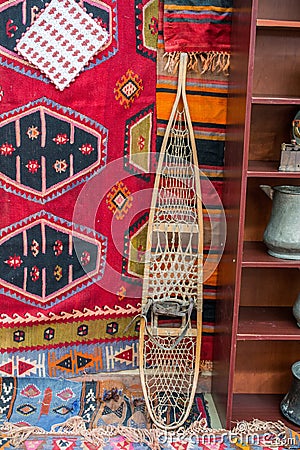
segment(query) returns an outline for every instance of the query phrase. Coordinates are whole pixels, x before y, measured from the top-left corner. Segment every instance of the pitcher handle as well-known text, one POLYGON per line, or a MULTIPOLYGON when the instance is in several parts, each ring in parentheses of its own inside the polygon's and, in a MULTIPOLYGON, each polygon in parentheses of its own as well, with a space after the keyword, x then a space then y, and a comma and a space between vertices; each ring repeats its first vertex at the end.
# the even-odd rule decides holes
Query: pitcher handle
POLYGON ((259 186, 268 197, 272 200, 273 200, 274 193, 274 189, 271 186, 267 185, 261 185, 259 186))

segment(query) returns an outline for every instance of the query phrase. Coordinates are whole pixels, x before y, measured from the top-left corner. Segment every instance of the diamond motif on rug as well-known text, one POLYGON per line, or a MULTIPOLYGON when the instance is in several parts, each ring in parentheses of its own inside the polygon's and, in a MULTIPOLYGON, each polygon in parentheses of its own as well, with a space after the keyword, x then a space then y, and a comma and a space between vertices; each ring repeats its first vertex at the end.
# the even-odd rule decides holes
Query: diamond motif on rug
POLYGON ((108 32, 95 22, 74 0, 52 0, 51 2, 33 23, 17 44, 16 48, 19 53, 48 77, 60 91, 64 90, 78 75, 89 61, 101 48, 108 41, 108 32))
POLYGON ((69 400, 75 396, 75 395, 71 388, 67 388, 57 393, 56 396, 60 398, 65 401, 69 400))
POLYGON ((25 405, 21 405, 16 408, 16 411, 23 415, 27 416, 35 412, 36 410, 37 409, 33 406, 29 404, 23 404, 25 405))
POLYGON ((124 106, 125 109, 129 108, 132 103, 133 103, 134 99, 139 97, 142 90, 143 90, 143 86, 142 79, 130 69, 122 76, 120 80, 117 81, 116 86, 114 90, 116 100, 120 102, 120 104, 124 106))
MULTIPOLYGON (((19 54, 16 51, 16 43, 36 19, 38 15, 45 6, 44 0, 26 0, 26 3, 14 0, 0 4, 0 21, 2 25, 0 48, 0 65, 7 67, 27 77, 37 79, 45 83, 50 83, 49 78, 43 75, 38 68, 33 66, 19 54)), ((109 37, 108 41, 94 57, 89 62, 83 70, 89 70, 114 57, 118 50, 118 24, 117 9, 115 0, 106 0, 105 3, 100 0, 82 0, 81 3, 88 14, 92 13, 95 22, 108 32, 109 37)), ((4 94, 0 87, 0 102, 4 94)))
POLYGON ((116 219, 119 220, 123 219, 128 211, 132 205, 133 198, 130 192, 126 186, 120 181, 113 187, 107 196, 106 201, 108 207, 114 214, 116 219))
POLYGON ((40 389, 38 389, 34 384, 30 384, 21 390, 21 395, 26 397, 31 398, 39 396, 41 393, 40 389))
POLYGON ((71 409, 68 407, 64 405, 61 406, 53 409, 54 412, 61 415, 65 415, 69 413, 70 411, 71 413, 71 409))

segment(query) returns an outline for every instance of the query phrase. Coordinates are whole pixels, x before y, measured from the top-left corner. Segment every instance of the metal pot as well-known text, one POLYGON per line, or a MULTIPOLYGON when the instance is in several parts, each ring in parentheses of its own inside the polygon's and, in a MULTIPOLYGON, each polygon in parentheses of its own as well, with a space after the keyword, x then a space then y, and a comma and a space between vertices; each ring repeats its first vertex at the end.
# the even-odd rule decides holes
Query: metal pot
POLYGON ((300 329, 300 292, 294 304, 293 305, 293 315, 297 322, 297 324, 299 327, 300 329))
POLYGON ((271 216, 269 222, 265 231, 263 239, 268 248, 268 253, 274 257, 287 259, 300 260, 300 186, 290 186, 286 185, 271 187, 267 185, 261 185, 260 187, 269 197, 273 202, 271 216))
POLYGON ((281 411, 285 417, 296 425, 300 426, 300 361, 298 361, 293 364, 291 370, 292 370, 293 380, 289 392, 285 396, 280 405, 281 411))

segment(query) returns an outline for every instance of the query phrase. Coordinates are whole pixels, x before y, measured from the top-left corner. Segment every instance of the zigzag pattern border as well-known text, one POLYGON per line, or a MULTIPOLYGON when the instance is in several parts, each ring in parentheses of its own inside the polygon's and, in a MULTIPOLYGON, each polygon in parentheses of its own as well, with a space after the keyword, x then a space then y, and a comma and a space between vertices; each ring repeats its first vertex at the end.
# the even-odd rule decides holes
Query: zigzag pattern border
POLYGON ((136 32, 137 30, 136 37, 136 51, 143 56, 153 61, 154 62, 156 62, 156 51, 150 50, 145 47, 141 36, 143 36, 143 23, 141 19, 139 18, 144 15, 143 14, 144 1, 142 0, 135 0, 135 18, 136 32))
POLYGON ((45 323, 51 324, 52 323, 64 322, 67 320, 81 320, 93 318, 104 318, 107 316, 111 318, 126 317, 136 316, 140 311, 141 304, 139 303, 135 306, 127 304, 123 307, 119 305, 116 305, 112 308, 106 305, 102 307, 96 305, 93 309, 84 307, 82 311, 75 309, 70 312, 62 311, 57 314, 51 312, 47 314, 39 312, 35 315, 28 312, 24 312, 24 317, 14 312, 11 317, 7 314, 1 314, 0 321, 1 326, 8 326, 23 325, 28 326, 32 324, 45 323))

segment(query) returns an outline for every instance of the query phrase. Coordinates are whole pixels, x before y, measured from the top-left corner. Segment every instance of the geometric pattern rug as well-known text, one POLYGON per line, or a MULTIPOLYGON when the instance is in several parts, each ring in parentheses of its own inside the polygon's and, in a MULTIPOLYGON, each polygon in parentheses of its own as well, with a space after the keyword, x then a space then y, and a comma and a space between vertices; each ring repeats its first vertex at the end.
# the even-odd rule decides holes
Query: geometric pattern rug
POLYGON ((26 437, 25 433, 20 437, 13 434, 13 430, 5 430, 1 442, 1 449, 48 450, 61 450, 65 449, 74 450, 137 450, 141 449, 146 450, 286 450, 298 450, 300 443, 300 435, 295 432, 276 423, 264 423, 264 431, 247 431, 247 427, 253 428, 253 423, 243 423, 239 430, 216 430, 208 428, 204 421, 196 423, 194 428, 190 428, 185 435, 182 431, 168 433, 157 430, 136 430, 126 427, 112 428, 114 427, 98 428, 90 432, 70 433, 71 426, 57 433, 37 433, 26 437))
MULTIPOLYGON (((75 431, 74 427, 79 422, 83 427, 85 433, 108 426, 113 428, 126 427, 132 431, 146 429, 151 425, 146 409, 146 405, 139 387, 129 390, 120 382, 106 381, 75 381, 59 378, 19 378, 5 377, 0 379, 0 405, 1 423, 6 423, 1 430, 11 432, 12 443, 22 444, 25 434, 40 433, 52 433, 65 428, 67 423, 71 430, 75 431)), ((210 426, 210 420, 208 406, 203 394, 196 394, 190 414, 184 425, 186 429, 201 417, 210 426)), ((170 412, 166 411, 166 417, 171 420, 170 412)))
MULTIPOLYGON (((40 427, 49 432, 54 427, 76 416, 82 418, 88 428, 92 429, 99 426, 110 425, 116 426, 121 425, 136 428, 144 428, 150 423, 146 413, 145 402, 139 387, 129 390, 121 382, 105 381, 75 381, 59 378, 15 378, 5 377, 0 379, 0 412, 2 420, 6 419, 11 423, 20 426, 33 426, 40 427)), ((185 427, 189 426, 193 421, 204 418, 210 426, 210 419, 206 402, 202 393, 196 395, 191 412, 185 423, 185 427)), ((171 422, 170 412, 166 410, 165 415, 171 422)))
MULTIPOLYGON (((147 221, 156 164, 156 151, 160 146, 177 82, 177 74, 162 73, 162 50, 160 42, 157 74, 157 43, 160 38, 158 11, 158 0, 85 0, 78 2, 108 34, 109 39, 68 87, 60 92, 37 67, 33 66, 15 51, 16 43, 37 18, 45 5, 43 0, 11 1, 0 4, 1 39, 0 44, 0 199, 2 207, 0 219, 0 377, 77 377, 88 373, 111 372, 137 368, 139 321, 127 327, 140 310, 147 221)), ((189 74, 187 88, 201 167, 217 193, 221 195, 223 177, 222 170, 225 134, 228 81, 223 74, 189 74)), ((204 284, 202 372, 211 372, 218 271, 214 271, 204 284)), ((204 223, 218 227, 221 210, 220 205, 208 199, 211 211, 204 211, 204 223)), ((205 244, 205 257, 218 263, 218 247, 205 244)))
POLYGON ((175 431, 166 431, 152 428, 141 392, 135 386, 131 391, 119 382, 107 381, 86 381, 80 382, 63 379, 45 378, 18 378, 5 377, 0 380, 0 412, 1 416, 0 435, 0 449, 51 450, 94 450, 98 449, 109 450, 132 450, 136 449, 155 450, 264 450, 299 449, 300 434, 288 428, 281 422, 263 422, 258 420, 238 423, 233 430, 212 429, 208 406, 204 394, 196 394, 190 415, 183 427, 175 431))
MULTIPOLYGON (((76 5, 81 23, 79 31, 72 23, 66 25, 59 12, 54 16, 68 29, 64 38, 48 23, 44 38, 35 37, 56 62, 63 47, 79 59, 77 44, 81 42, 87 49, 93 30, 90 25, 101 26, 109 38, 67 88, 60 92, 46 75, 16 52, 16 45, 28 28, 38 20, 45 5, 45 0, 12 0, 0 4, 0 202, 1 206, 0 227, 0 377, 75 377, 86 373, 109 372, 137 368, 138 322, 124 333, 131 319, 140 311, 141 275, 128 268, 129 239, 144 223, 134 217, 145 215, 150 201, 149 191, 153 184, 153 157, 155 150, 156 123, 155 108, 157 17, 157 0, 104 0, 82 0, 76 5), (55 34, 57 39, 56 49, 53 43, 55 34), (85 23, 84 13, 90 18, 85 23)), ((138 245, 137 262, 143 257, 143 248, 138 245)), ((66 60, 64 71, 72 71, 66 60)))
MULTIPOLYGON (((124 436, 110 437, 105 438, 105 442, 101 444, 95 444, 79 436, 67 436, 62 434, 54 436, 48 435, 40 436, 36 435, 27 439, 22 443, 18 444, 18 449, 31 450, 100 450, 98 449, 107 450, 283 450, 287 449, 294 450, 298 450, 300 442, 295 436, 286 438, 286 442, 295 442, 295 444, 284 444, 285 438, 282 439, 283 445, 279 445, 276 439, 270 441, 269 444, 263 445, 264 438, 254 440, 254 444, 250 444, 248 440, 240 440, 233 435, 224 433, 218 434, 209 431, 206 437, 199 435, 192 440, 182 440, 179 436, 172 439, 161 439, 161 443, 148 444, 141 442, 134 442, 129 438, 124 436)), ((14 450, 17 448, 4 441, 0 449, 14 450)))

